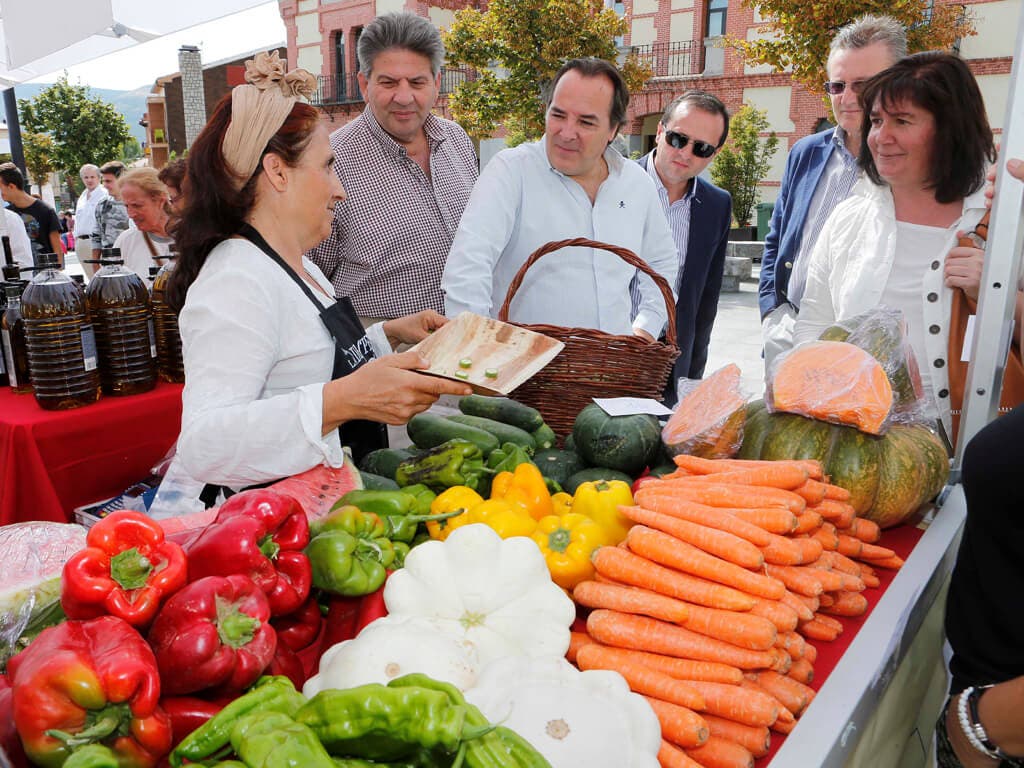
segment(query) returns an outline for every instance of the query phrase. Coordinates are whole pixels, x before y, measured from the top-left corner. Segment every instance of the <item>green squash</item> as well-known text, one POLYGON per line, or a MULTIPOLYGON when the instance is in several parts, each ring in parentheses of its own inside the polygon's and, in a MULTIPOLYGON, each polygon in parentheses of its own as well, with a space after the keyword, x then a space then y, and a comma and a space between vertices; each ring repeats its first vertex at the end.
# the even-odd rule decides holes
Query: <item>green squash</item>
POLYGON ((949 459, 940 437, 923 425, 893 424, 885 436, 878 437, 865 434, 852 427, 831 424, 792 414, 768 413, 762 400, 748 404, 746 429, 739 457, 749 459, 817 459, 832 482, 852 492, 850 501, 859 516, 873 520, 885 529, 905 521, 942 489, 948 477, 949 459))
POLYGON ((611 417, 596 404, 589 404, 579 413, 574 423, 572 434, 576 452, 590 465, 612 469, 634 476, 655 462, 661 447, 661 426, 654 416, 643 414, 611 417))

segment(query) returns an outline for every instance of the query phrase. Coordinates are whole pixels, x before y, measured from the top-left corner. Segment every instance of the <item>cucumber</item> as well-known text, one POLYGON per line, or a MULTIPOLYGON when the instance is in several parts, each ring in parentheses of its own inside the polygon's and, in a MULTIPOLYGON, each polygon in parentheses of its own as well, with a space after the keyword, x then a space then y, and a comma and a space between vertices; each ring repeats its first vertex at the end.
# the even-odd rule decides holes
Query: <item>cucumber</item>
POLYGON ((592 467, 575 473, 567 479, 566 483, 563 483, 566 492, 574 494, 579 485, 585 482, 591 482, 603 480, 622 480, 631 486, 633 482, 633 478, 622 472, 611 469, 596 467, 592 467))
POLYGON ((393 479, 372 473, 359 470, 363 485, 365 490, 400 490, 399 486, 393 479))
POLYGON ((515 426, 531 434, 545 424, 543 418, 538 410, 509 398, 483 396, 474 394, 462 398, 459 402, 459 408, 463 414, 490 419, 515 426))
POLYGON ((536 448, 536 444, 532 436, 525 431, 512 425, 487 418, 468 415, 452 415, 447 417, 449 421, 483 430, 495 436, 501 444, 509 442, 525 447, 531 455, 536 448))
POLYGON ((374 474, 387 478, 394 479, 397 466, 402 461, 416 455, 413 451, 402 448, 385 448, 372 451, 364 456, 358 467, 360 471, 374 474))
POLYGON ((531 433, 538 450, 548 449, 554 447, 557 439, 555 432, 545 423, 539 428, 531 433))
POLYGON ((564 485, 572 475, 585 469, 585 463, 575 452, 553 449, 538 451, 533 458, 533 462, 540 470, 542 475, 564 485))
POLYGON ((463 439, 472 442, 479 448, 485 457, 498 447, 500 443, 497 437, 487 431, 453 421, 443 417, 424 412, 414 416, 407 424, 407 433, 415 445, 420 448, 432 448, 451 439, 463 439))

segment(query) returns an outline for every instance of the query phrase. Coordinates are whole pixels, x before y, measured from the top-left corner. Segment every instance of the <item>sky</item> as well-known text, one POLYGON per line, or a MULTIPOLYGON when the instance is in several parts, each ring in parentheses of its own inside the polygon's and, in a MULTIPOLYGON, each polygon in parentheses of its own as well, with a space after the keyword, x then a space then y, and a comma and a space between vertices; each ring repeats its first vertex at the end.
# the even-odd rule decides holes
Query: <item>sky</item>
MULTIPOLYGON (((178 72, 178 49, 183 45, 195 45, 199 47, 204 65, 233 57, 239 54, 284 43, 286 39, 285 27, 281 19, 277 1, 273 0, 243 12, 128 48, 67 69, 71 83, 80 82, 93 88, 128 90, 151 86, 158 77, 178 72)), ((53 83, 63 72, 55 71, 31 81, 37 83, 53 83)), ((172 0, 167 8, 174 7, 172 0)))

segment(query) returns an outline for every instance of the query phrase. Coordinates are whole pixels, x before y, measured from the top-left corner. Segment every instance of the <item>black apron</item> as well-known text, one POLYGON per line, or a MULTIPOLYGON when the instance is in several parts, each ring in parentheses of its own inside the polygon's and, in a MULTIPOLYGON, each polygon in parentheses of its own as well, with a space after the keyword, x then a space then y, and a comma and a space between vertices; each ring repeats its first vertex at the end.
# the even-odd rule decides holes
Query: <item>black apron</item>
MULTIPOLYGON (((344 377, 375 358, 372 345, 348 297, 339 297, 333 305, 325 307, 318 300, 310 286, 295 272, 251 225, 244 223, 239 233, 256 246, 283 269, 296 283, 317 309, 321 320, 335 342, 334 361, 331 380, 344 377)), ((352 420, 341 425, 338 430, 341 444, 350 447, 354 459, 357 463, 370 451, 388 446, 386 425, 366 420, 352 420)), ((233 492, 223 486, 207 485, 199 498, 208 506, 212 506, 218 492, 223 491, 226 496, 233 492)))

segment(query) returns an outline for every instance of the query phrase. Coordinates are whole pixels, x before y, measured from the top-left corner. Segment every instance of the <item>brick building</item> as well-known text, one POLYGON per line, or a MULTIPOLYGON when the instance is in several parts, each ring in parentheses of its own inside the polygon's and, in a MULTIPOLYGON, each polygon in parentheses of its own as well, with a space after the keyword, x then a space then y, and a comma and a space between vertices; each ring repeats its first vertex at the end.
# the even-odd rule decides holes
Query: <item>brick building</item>
MULTIPOLYGON (((665 105, 683 90, 698 87, 718 95, 732 112, 746 102, 767 112, 770 127, 781 139, 770 172, 762 185, 762 200, 774 201, 788 152, 794 141, 825 127, 828 114, 822 99, 793 84, 789 76, 765 66, 748 67, 737 52, 716 45, 724 34, 753 40, 761 21, 756 12, 738 0, 605 0, 606 5, 629 18, 629 29, 621 44, 651 62, 655 75, 640 93, 633 93, 623 137, 629 153, 646 151, 652 146, 658 120, 665 105)), ((442 29, 452 22, 455 10, 476 3, 460 0, 278 0, 287 33, 288 60, 291 66, 300 66, 319 76, 320 88, 315 101, 330 122, 340 126, 361 112, 363 105, 355 80, 356 66, 355 45, 363 26, 380 13, 407 9, 429 18, 442 29)), ((1011 66, 1022 0, 976 0, 967 5, 973 15, 978 35, 962 40, 959 50, 978 77, 993 128, 1000 134, 1007 104, 1011 66)), ((445 95, 466 73, 446 69, 438 112, 446 113, 445 95)), ((484 163, 504 144, 500 138, 481 142, 480 155, 484 163)))

